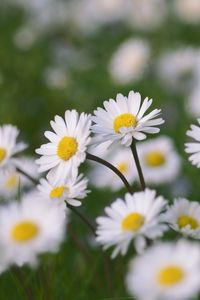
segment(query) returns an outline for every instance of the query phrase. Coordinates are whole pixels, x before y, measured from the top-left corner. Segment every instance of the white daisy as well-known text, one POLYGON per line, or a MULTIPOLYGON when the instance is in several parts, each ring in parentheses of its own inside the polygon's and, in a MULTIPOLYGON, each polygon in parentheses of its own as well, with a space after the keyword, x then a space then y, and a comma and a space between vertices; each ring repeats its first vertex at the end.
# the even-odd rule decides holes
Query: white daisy
MULTIPOLYGON (((190 154, 189 159, 193 165, 196 165, 199 169, 200 167, 200 126, 191 125, 191 129, 187 131, 186 135, 194 139, 197 142, 187 143, 185 145, 185 151, 190 154)), ((198 119, 198 121, 199 125, 200 125, 200 119, 198 119)))
POLYGON ((144 175, 146 183, 153 184, 160 184, 173 181, 175 179, 176 179, 180 171, 181 163, 180 158, 176 151, 175 152, 174 146, 171 139, 164 136, 162 136, 155 139, 138 144, 137 149, 138 147, 138 153, 141 165, 144 175))
POLYGON ((97 236, 96 240, 106 249, 112 246, 115 246, 112 256, 112 258, 116 257, 120 253, 125 255, 132 240, 135 239, 136 250, 141 252, 145 246, 145 238, 154 239, 162 236, 163 232, 166 228, 166 226, 160 223, 160 213, 165 208, 166 202, 162 196, 156 197, 156 192, 152 190, 146 189, 145 191, 136 193, 132 195, 127 193, 125 196, 125 201, 121 199, 117 199, 110 207, 106 207, 105 210, 107 216, 97 218, 97 236))
POLYGON ((14 202, 0 209, 0 238, 1 250, 10 264, 16 264, 20 266, 26 264, 35 265, 37 262, 37 256, 42 253, 47 252, 56 252, 64 238, 67 218, 65 216, 64 212, 58 207, 48 204, 50 202, 40 201, 32 194, 26 196, 20 203, 14 202))
POLYGON ((24 150, 27 146, 23 143, 17 143, 17 138, 19 134, 19 129, 18 131, 17 127, 10 125, 6 125, 0 126, 0 168, 3 167, 10 165, 8 164, 13 164, 13 156, 18 153, 24 150))
POLYGON ((142 300, 187 300, 196 295, 200 288, 200 245, 184 240, 180 240, 175 243, 159 243, 150 248, 141 256, 136 257, 130 264, 128 273, 126 277, 126 282, 127 288, 130 294, 142 300))
POLYGON ((200 116, 200 91, 199 82, 196 87, 193 89, 188 98, 186 102, 186 111, 190 113, 192 116, 196 118, 200 116))
MULTIPOLYGON (((106 160, 116 167, 119 171, 123 174, 130 184, 132 184, 135 179, 136 175, 135 170, 135 166, 133 161, 133 157, 131 152, 130 149, 124 148, 119 148, 121 149, 113 150, 107 154, 106 152, 106 160)), ((110 170, 109 170, 103 166, 95 163, 91 163, 92 169, 89 176, 90 178, 90 182, 95 186, 98 188, 105 188, 105 187, 109 188, 114 191, 116 191, 124 187, 123 183, 116 174, 115 174, 110 170)), ((105 155, 99 155, 102 159, 105 155)))
POLYGON ((186 199, 182 198, 175 200, 173 205, 170 206, 167 211, 163 216, 163 220, 169 224, 174 230, 179 232, 186 236, 188 236, 192 237, 196 239, 200 239, 200 204, 197 202, 193 201, 191 202, 186 199))
POLYGON ((200 23, 200 1, 198 0, 174 0, 174 11, 176 14, 182 21, 193 24, 197 24, 200 23))
POLYGON ((90 125, 91 127, 90 115, 85 114, 81 113, 80 118, 76 110, 67 110, 65 113, 65 120, 59 116, 55 116, 55 120, 50 122, 52 129, 56 132, 46 131, 44 134, 47 139, 49 139, 50 143, 44 144, 35 152, 43 156, 35 162, 40 165, 38 172, 44 172, 50 170, 47 176, 51 180, 56 181, 60 179, 64 179, 75 170, 76 170, 81 163, 85 160, 86 154, 86 149, 90 141, 90 125))
POLYGON ((109 71, 113 80, 117 83, 124 84, 128 84, 128 83, 136 81, 140 79, 144 73, 144 72, 148 65, 150 57, 150 48, 148 42, 144 40, 140 39, 134 39, 132 38, 122 43, 113 55, 109 67, 109 71))
POLYGON ((152 103, 152 99, 145 98, 141 106, 141 95, 130 90, 128 98, 122 95, 123 94, 118 94, 116 100, 111 99, 108 101, 104 101, 104 105, 105 109, 99 108, 94 111, 94 115, 92 119, 95 123, 92 127, 93 132, 98 134, 101 138, 100 143, 109 140, 113 142, 121 142, 122 145, 129 146, 131 145, 133 138, 138 140, 142 140, 146 138, 146 134, 149 133, 153 134, 157 133, 161 130, 155 126, 165 123, 162 118, 155 118, 161 113, 161 109, 155 109, 145 116, 144 115, 152 103))
POLYGON ((38 189, 40 192, 41 196, 45 196, 47 198, 53 203, 53 202, 59 204, 64 202, 65 201, 71 205, 74 206, 80 206, 82 202, 77 199, 82 199, 86 197, 89 191, 87 189, 88 180, 85 178, 83 178, 83 174, 77 175, 77 174, 73 176, 61 181, 56 183, 51 181, 51 180, 42 179, 40 180, 40 184, 38 185, 38 189))

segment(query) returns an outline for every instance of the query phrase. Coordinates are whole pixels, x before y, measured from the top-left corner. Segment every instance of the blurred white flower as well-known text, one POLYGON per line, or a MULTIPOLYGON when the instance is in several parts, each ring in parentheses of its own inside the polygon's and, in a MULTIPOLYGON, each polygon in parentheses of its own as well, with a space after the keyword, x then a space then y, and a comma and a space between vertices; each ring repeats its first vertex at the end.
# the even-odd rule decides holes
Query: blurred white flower
POLYGON ((168 223, 170 227, 171 227, 176 231, 181 233, 185 236, 188 236, 196 239, 200 239, 200 204, 197 202, 193 201, 191 202, 186 199, 182 198, 175 200, 173 205, 170 206, 167 211, 163 216, 163 220, 168 223))
POLYGON ((145 98, 141 106, 141 95, 130 90, 128 97, 126 97, 121 94, 117 94, 116 100, 111 99, 108 101, 104 101, 104 109, 100 108, 100 107, 95 110, 92 119, 95 123, 92 127, 93 132, 97 134, 100 138, 99 143, 103 143, 109 140, 113 143, 115 142, 127 146, 127 147, 131 145, 133 138, 138 140, 142 140, 146 138, 147 133, 153 134, 157 133, 161 130, 155 126, 163 124, 164 120, 161 118, 156 118, 160 115, 161 111, 160 109, 155 109, 149 113, 145 117, 144 115, 151 105, 152 103, 152 99, 145 98))
POLYGON ((200 21, 200 1, 198 0, 174 0, 174 11, 177 16, 183 21, 187 23, 196 24, 198 24, 200 21))
POLYGON ((150 58, 150 47, 147 41, 140 39, 134 39, 132 38, 122 43, 113 55, 113 56, 109 65, 109 71, 113 80, 117 83, 122 84, 127 84, 136 81, 140 79, 144 73, 145 69, 147 69, 150 58))
POLYGON ((49 67, 51 68, 47 68, 44 73, 44 80, 47 86, 50 88, 64 89, 67 85, 68 81, 68 76, 66 70, 62 69, 64 68, 56 67, 49 67))
POLYGON ((181 161, 179 156, 174 148, 173 142, 170 138, 165 136, 162 136, 155 139, 149 140, 146 141, 137 145, 138 153, 141 165, 145 179, 146 183, 151 184, 161 184, 174 181, 180 173, 181 161))
POLYGON ((189 159, 189 160, 192 164, 198 166, 196 167, 200 168, 200 125, 200 119, 198 119, 199 126, 193 125, 191 125, 191 129, 187 131, 186 135, 194 139, 197 142, 186 143, 185 146, 185 151, 190 154, 189 159))
POLYGON ((152 190, 146 189, 145 191, 136 193, 132 195, 127 193, 125 196, 125 200, 119 199, 112 203, 111 206, 105 208, 106 216, 97 218, 97 242, 104 246, 103 249, 106 249, 112 246, 116 246, 111 257, 114 258, 120 253, 125 255, 132 240, 135 239, 135 247, 138 252, 142 252, 146 243, 144 238, 154 239, 162 236, 166 226, 160 223, 160 214, 165 207, 166 202, 162 196, 156 197, 156 192, 152 190))
POLYGON ((186 111, 190 113, 190 114, 196 118, 200 116, 200 87, 199 83, 196 87, 196 88, 193 89, 188 98, 186 101, 185 105, 186 107, 186 111))
POLYGON ((45 137, 51 142, 41 146, 39 149, 36 149, 36 153, 43 156, 35 162, 40 166, 38 172, 44 172, 50 170, 47 176, 48 179, 53 181, 56 183, 60 180, 65 180, 68 175, 70 176, 86 158, 86 150, 88 145, 90 141, 90 129, 91 123, 90 116, 82 112, 80 116, 76 110, 67 110, 65 113, 65 119, 57 115, 55 117, 54 121, 50 122, 52 128, 55 132, 47 131, 44 133, 45 137))
POLYGON ((132 260, 130 264, 128 273, 126 277, 126 282, 127 288, 131 295, 137 297, 137 299, 146 300, 186 300, 190 299, 197 294, 200 289, 200 245, 184 240, 180 240, 175 243, 164 242, 166 243, 159 243, 150 248, 141 256, 139 256, 132 260))
POLYGON ((36 40, 37 36, 37 34, 35 30, 31 26, 25 25, 17 30, 13 38, 15 45, 20 49, 25 51, 30 49, 33 45, 36 40))

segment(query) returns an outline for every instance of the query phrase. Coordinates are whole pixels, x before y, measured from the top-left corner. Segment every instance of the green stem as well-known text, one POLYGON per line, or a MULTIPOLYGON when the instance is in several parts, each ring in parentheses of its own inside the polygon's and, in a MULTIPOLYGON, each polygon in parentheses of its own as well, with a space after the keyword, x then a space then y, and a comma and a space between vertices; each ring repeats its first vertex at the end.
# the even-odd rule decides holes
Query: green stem
POLYGON ((138 173, 141 186, 142 190, 145 190, 146 186, 142 170, 139 159, 136 147, 135 141, 134 139, 131 145, 131 148, 135 162, 138 173))

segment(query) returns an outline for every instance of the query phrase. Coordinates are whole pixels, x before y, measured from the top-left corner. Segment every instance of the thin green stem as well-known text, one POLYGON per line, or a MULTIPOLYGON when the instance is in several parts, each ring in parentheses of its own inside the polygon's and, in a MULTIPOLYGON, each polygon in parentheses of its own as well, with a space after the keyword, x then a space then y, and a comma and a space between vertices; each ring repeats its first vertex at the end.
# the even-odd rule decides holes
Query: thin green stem
POLYGON ((131 148, 135 162, 138 173, 141 186, 142 190, 145 190, 146 186, 142 170, 139 159, 136 146, 135 141, 134 139, 131 145, 131 148))
POLYGON ((32 183, 36 185, 39 184, 38 180, 34 178, 18 167, 16 168, 17 172, 18 172, 27 177, 32 183))

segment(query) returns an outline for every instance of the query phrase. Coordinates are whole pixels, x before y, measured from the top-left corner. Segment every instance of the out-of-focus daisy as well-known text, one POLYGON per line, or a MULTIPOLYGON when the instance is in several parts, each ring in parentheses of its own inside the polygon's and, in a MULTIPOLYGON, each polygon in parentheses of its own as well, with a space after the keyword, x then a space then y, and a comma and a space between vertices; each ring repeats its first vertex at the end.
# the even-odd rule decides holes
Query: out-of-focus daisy
POLYGON ((164 136, 162 136, 155 139, 138 144, 138 153, 140 160, 141 166, 145 177, 145 181, 150 184, 160 184, 173 181, 178 175, 180 171, 181 162, 179 156, 175 150, 171 139, 164 136))
POLYGON ((155 109, 146 115, 145 114, 147 110, 148 110, 152 103, 152 99, 145 98, 141 106, 141 95, 130 90, 128 98, 121 94, 117 94, 116 100, 111 99, 108 101, 104 101, 104 109, 98 108, 94 111, 94 115, 92 119, 95 123, 92 127, 93 132, 97 134, 101 137, 99 143, 104 142, 109 140, 113 142, 121 142, 122 145, 129 146, 131 145, 133 138, 138 140, 142 140, 146 138, 147 133, 153 134, 157 133, 161 130, 155 126, 165 123, 162 118, 156 118, 160 115, 161 111, 160 109, 155 109))
POLYGON ((136 80, 140 79, 148 65, 150 57, 150 49, 149 45, 146 40, 138 39, 129 39, 119 46, 115 53, 114 53, 109 66, 109 70, 112 78, 116 83, 125 84, 136 81, 136 80))
POLYGON ((131 295, 135 296, 137 299, 160 300, 158 299, 167 300, 187 300, 196 295, 200 288, 200 248, 198 244, 183 240, 181 240, 175 243, 159 243, 150 248, 141 256, 137 257, 131 261, 126 279, 127 288, 131 295))
MULTIPOLYGON (((116 151, 112 150, 114 151, 109 152, 107 160, 108 161, 118 169, 126 178, 130 184, 134 181, 136 175, 135 172, 135 167, 133 161, 133 157, 131 152, 130 149, 125 148, 121 148, 116 151)), ((116 191, 122 188, 123 186, 123 182, 111 171, 107 169, 103 166, 92 163, 92 169, 90 173, 90 182, 95 186, 98 188, 105 188, 105 187, 109 188, 114 191, 116 191)), ((102 157, 102 155, 99 156, 102 157)))
POLYGON ((169 207, 167 211, 163 216, 163 220, 169 224, 174 230, 179 232, 183 234, 184 235, 192 237, 198 239, 200 239, 200 204, 197 202, 193 201, 191 202, 186 199, 182 198, 175 200, 174 204, 169 207))
POLYGON ((125 255, 132 240, 135 239, 135 245, 138 252, 141 252, 146 245, 145 238, 152 239, 162 236, 163 232, 166 228, 166 226, 160 223, 160 214, 167 202, 160 196, 156 198, 156 192, 152 190, 147 189, 143 192, 139 192, 132 195, 127 193, 125 196, 125 201, 121 199, 117 199, 110 207, 106 207, 105 210, 107 216, 97 218, 97 236, 96 240, 106 249, 112 246, 115 246, 112 256, 112 258, 116 257, 120 253, 125 255))
MULTIPOLYGON (((17 143, 17 138, 19 134, 19 130, 14 126, 10 125, 2 125, 4 126, 0 126, 0 168, 3 167, 10 165, 8 164, 13 164, 13 156, 18 153, 24 150, 27 147, 23 142, 17 143)), ((15 161, 17 160, 15 157, 15 161)))
POLYGON ((47 177, 52 179, 55 182, 60 179, 65 179, 67 175, 71 173, 85 160, 86 154, 86 149, 90 141, 90 125, 91 127, 90 115, 81 113, 80 117, 76 110, 67 110, 65 113, 65 120, 59 116, 55 116, 55 120, 50 122, 52 128, 55 132, 47 131, 44 134, 45 136, 50 142, 41 146, 37 151, 35 152, 43 156, 35 162, 40 165, 38 172, 44 172, 50 170, 47 177))
POLYGON ((40 192, 41 196, 44 196, 49 199, 50 199, 53 204, 53 202, 59 204, 64 202, 65 201, 71 205, 74 206, 80 206, 82 202, 77 199, 82 199, 86 197, 88 192, 87 187, 88 181, 85 177, 84 179, 82 174, 78 176, 77 174, 73 176, 61 181, 56 183, 56 184, 50 180, 42 179, 40 180, 40 184, 38 185, 38 189, 40 192))
POLYGON ((198 24, 200 21, 200 1, 198 0, 174 0, 174 11, 176 14, 182 21, 193 24, 198 24))
POLYGON ((16 264, 20 266, 26 264, 35 265, 37 262, 37 256, 42 253, 47 252, 53 252, 57 251, 64 237, 67 219, 63 211, 60 207, 56 207, 48 202, 40 201, 33 195, 26 196, 21 202, 14 202, 0 209, 0 230, 1 250, 5 255, 7 261, 11 264, 16 264))
POLYGON ((186 110, 188 113, 188 110, 190 114, 196 118, 200 116, 200 90, 199 83, 196 88, 193 89, 186 102, 186 110))
POLYGON ((50 88, 55 89, 53 88, 59 89, 63 89, 67 86, 68 82, 68 78, 66 70, 60 67, 49 67, 49 68, 45 70, 44 75, 44 80, 47 86, 50 88))
MULTIPOLYGON (((185 145, 185 151, 190 154, 189 159, 189 160, 192 164, 198 166, 196 167, 200 168, 200 126, 191 125, 191 129, 187 131, 186 135, 194 139, 197 142, 187 143, 185 145)), ((198 119, 198 121, 199 125, 200 125, 200 119, 198 119)))

